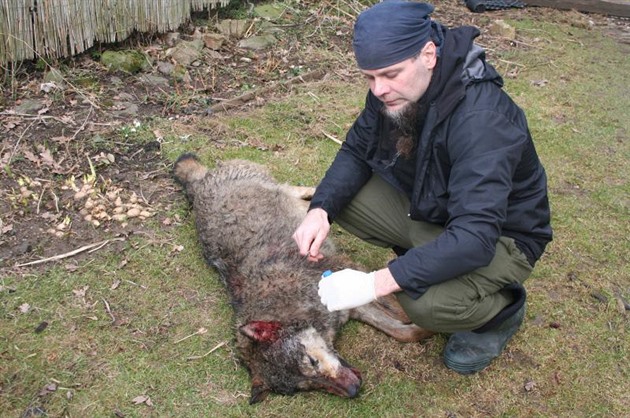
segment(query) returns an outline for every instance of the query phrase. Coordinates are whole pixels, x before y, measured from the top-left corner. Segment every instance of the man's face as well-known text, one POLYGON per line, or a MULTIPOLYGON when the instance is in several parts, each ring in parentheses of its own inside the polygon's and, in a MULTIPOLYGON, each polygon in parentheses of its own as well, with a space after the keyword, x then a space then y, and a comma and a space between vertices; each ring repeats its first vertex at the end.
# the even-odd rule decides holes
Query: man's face
POLYGON ((393 117, 400 115, 407 106, 417 102, 427 90, 436 62, 436 48, 433 42, 428 42, 423 48, 418 56, 410 58, 399 63, 378 70, 361 70, 368 82, 370 89, 375 96, 384 103, 386 113, 393 117))

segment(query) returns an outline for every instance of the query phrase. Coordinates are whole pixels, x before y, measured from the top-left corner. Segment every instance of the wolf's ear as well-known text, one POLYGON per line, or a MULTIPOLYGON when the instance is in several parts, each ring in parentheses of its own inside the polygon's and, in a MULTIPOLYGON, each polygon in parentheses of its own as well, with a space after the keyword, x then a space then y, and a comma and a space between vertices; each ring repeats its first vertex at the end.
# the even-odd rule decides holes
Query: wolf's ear
POLYGON ((283 325, 277 321, 250 321, 250 322, 240 327, 239 330, 242 334, 257 342, 266 343, 274 343, 279 337, 279 332, 283 325))
POLYGON ((270 392, 265 383, 258 377, 252 377, 252 385, 251 396, 249 402, 251 404, 260 403, 258 402, 264 401, 270 392))

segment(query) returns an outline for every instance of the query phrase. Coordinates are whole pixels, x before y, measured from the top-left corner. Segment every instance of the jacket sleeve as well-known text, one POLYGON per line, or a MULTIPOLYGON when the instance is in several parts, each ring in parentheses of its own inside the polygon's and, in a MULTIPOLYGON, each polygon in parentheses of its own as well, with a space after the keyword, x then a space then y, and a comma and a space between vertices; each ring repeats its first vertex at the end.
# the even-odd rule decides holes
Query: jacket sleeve
POLYGON ((341 211, 353 198, 372 175, 372 170, 366 162, 368 145, 377 138, 380 101, 369 91, 363 110, 347 134, 345 140, 335 158, 318 187, 311 201, 309 209, 323 208, 327 213, 331 223, 341 211))
POLYGON ((512 179, 529 137, 527 130, 520 123, 516 124, 505 115, 492 110, 474 110, 459 118, 452 120, 446 145, 451 165, 450 175, 447 186, 447 209, 448 217, 444 231, 435 239, 422 246, 414 248, 390 263, 389 268, 396 281, 409 296, 417 299, 432 285, 448 280, 489 264, 494 256, 507 211, 508 199, 512 189, 512 179))

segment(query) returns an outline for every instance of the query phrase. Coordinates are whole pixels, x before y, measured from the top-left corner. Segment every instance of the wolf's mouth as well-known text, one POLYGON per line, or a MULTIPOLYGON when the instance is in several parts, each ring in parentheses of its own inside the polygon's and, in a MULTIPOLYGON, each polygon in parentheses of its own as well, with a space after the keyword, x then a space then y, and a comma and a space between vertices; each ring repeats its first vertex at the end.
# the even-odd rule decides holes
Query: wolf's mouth
POLYGON ((358 396, 362 381, 361 373, 356 369, 352 367, 343 367, 339 372, 336 378, 323 377, 318 379, 316 378, 319 388, 329 393, 342 397, 353 398, 358 396))

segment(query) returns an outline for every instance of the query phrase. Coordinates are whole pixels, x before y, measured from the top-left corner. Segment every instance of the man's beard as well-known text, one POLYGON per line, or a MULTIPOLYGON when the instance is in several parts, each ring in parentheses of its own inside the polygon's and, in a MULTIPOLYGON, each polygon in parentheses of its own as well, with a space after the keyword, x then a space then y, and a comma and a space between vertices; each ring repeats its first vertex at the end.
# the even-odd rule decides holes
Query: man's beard
POLYGON ((426 114, 426 108, 418 103, 408 103, 402 108, 395 110, 390 110, 384 107, 383 112, 387 118, 391 121, 397 129, 397 138, 396 147, 397 153, 407 159, 413 152, 416 146, 418 133, 418 127, 421 126, 426 114))

